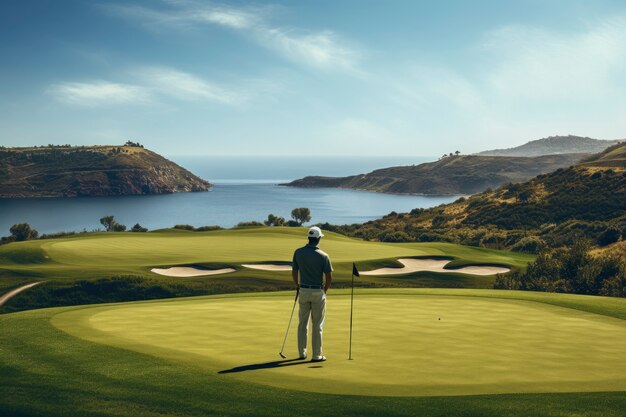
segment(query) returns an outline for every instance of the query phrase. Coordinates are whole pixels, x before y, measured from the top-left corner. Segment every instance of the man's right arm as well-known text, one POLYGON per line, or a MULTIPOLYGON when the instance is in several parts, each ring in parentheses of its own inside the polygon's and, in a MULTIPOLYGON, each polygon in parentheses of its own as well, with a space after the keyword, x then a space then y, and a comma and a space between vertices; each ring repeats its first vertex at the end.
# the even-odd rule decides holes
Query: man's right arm
POLYGON ((298 287, 299 289, 298 274, 298 270, 296 269, 292 269, 292 278, 294 283, 297 289, 298 287))

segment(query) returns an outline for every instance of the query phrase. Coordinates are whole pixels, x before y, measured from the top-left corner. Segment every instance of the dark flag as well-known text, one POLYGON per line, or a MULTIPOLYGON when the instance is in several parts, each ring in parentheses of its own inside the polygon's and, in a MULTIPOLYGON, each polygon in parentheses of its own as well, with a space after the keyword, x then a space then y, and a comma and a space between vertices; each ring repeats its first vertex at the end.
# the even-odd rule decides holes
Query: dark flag
POLYGON ((352 275, 359 277, 360 275, 355 263, 353 263, 353 268, 352 275))

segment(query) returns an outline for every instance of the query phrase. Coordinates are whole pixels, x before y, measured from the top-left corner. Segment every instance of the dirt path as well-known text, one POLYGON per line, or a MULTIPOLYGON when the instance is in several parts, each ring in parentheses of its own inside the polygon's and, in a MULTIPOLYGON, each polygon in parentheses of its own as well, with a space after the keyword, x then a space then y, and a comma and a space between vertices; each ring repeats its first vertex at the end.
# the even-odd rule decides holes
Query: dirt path
POLYGON ((21 292, 41 283, 45 281, 38 281, 40 282, 36 282, 28 284, 10 291, 0 297, 0 306, 1 306, 10 299, 21 292))

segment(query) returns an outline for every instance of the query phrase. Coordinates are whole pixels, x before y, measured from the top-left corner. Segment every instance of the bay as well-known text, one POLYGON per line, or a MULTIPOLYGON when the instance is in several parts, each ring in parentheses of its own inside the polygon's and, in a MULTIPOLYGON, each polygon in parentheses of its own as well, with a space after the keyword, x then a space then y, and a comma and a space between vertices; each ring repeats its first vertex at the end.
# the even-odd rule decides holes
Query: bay
POLYGON ((277 184, 308 175, 351 175, 383 167, 423 162, 427 158, 405 157, 358 158, 332 157, 199 157, 169 157, 171 159, 214 184, 212 191, 197 193, 181 193, 161 195, 75 198, 0 199, 0 235, 7 235, 11 224, 27 222, 41 233, 68 231, 94 230, 100 228, 99 219, 106 215, 114 215, 117 221, 130 227, 137 223, 152 230, 182 224, 197 226, 214 225, 231 227, 242 221, 263 221, 270 213, 289 218, 292 208, 307 207, 312 211, 312 223, 352 224, 376 219, 392 211, 405 212, 418 207, 430 207, 453 201, 455 196, 414 196, 385 194, 363 191, 336 189, 304 189, 281 186, 277 184))

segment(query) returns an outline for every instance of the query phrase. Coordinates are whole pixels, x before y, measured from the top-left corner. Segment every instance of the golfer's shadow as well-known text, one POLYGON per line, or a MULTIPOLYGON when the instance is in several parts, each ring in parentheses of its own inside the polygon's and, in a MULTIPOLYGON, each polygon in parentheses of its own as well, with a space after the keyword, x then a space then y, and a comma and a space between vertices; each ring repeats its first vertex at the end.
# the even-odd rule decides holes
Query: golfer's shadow
POLYGON ((291 359, 274 361, 262 363, 245 365, 231 368, 232 369, 222 370, 217 373, 221 374, 235 373, 256 370, 277 368, 297 365, 310 364, 310 361, 298 359, 300 358, 295 359, 291 359))

